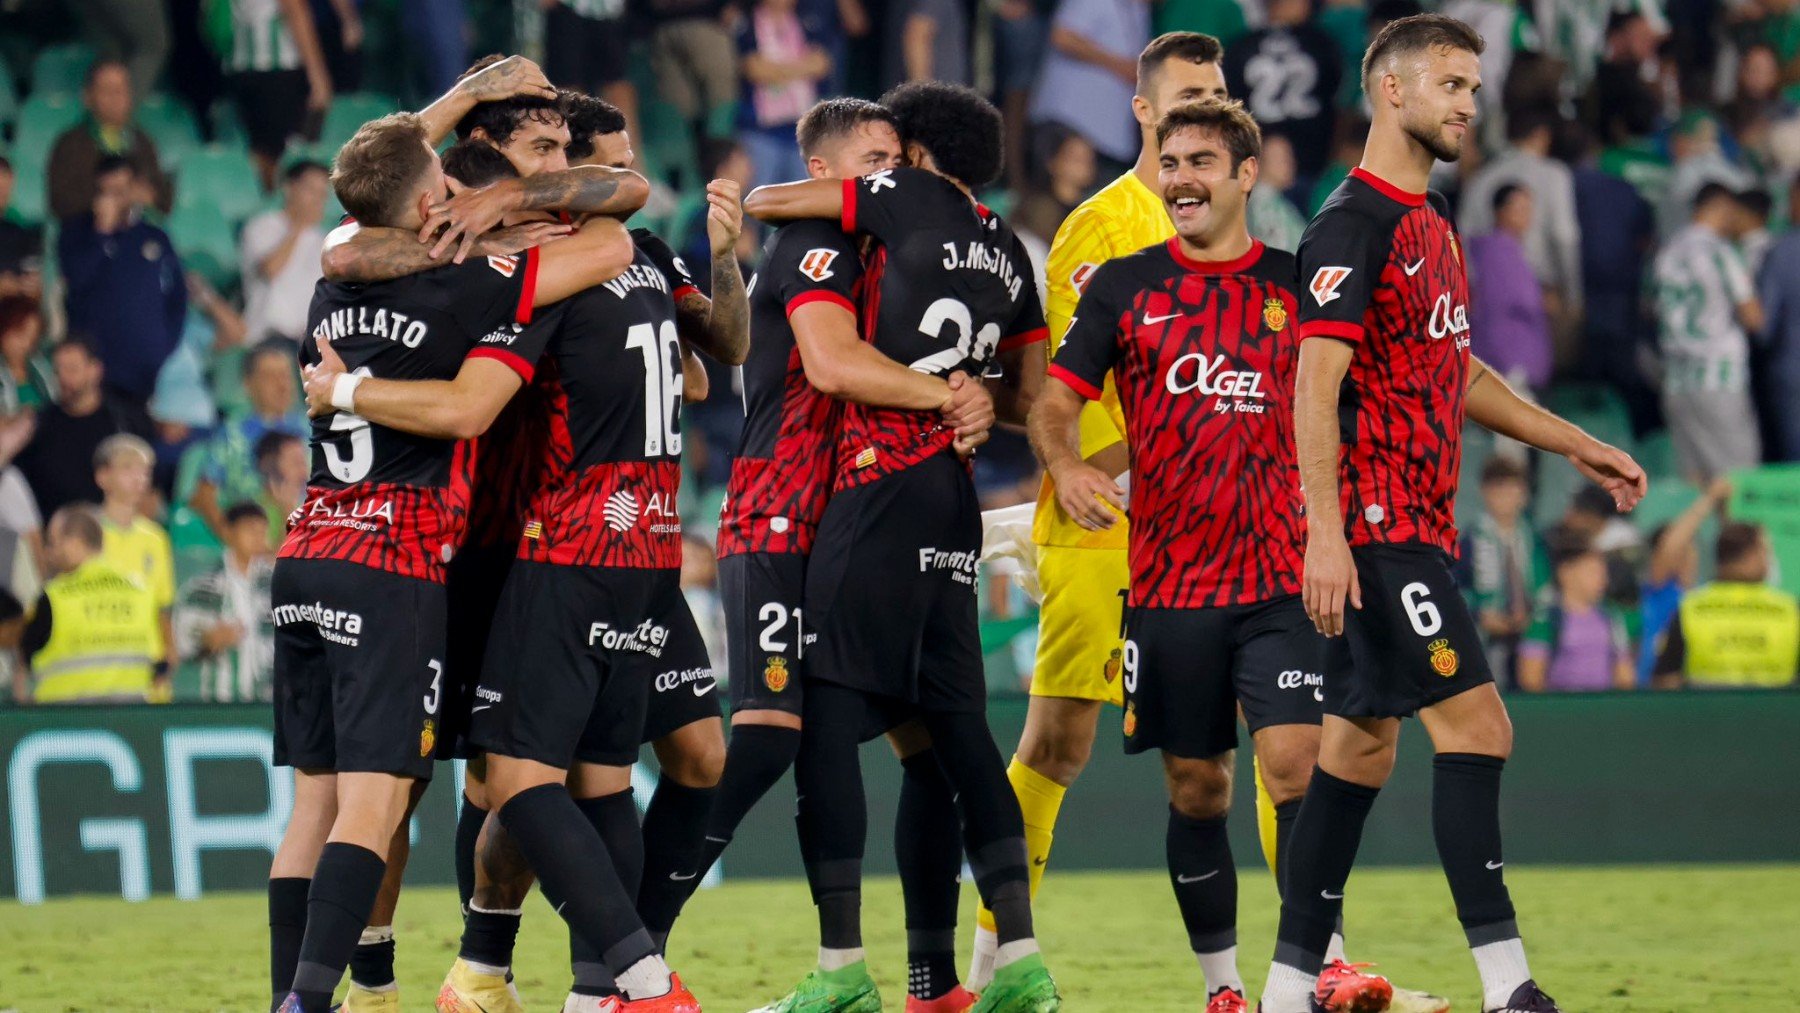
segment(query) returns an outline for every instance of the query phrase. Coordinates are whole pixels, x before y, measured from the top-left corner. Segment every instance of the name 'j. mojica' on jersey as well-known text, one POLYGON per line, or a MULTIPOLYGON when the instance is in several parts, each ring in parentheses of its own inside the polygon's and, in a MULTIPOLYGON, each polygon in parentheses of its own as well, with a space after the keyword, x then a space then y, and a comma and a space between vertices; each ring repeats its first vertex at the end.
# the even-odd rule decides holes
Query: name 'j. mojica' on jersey
POLYGON ((981 241, 972 241, 964 245, 948 242, 943 244, 944 252, 943 265, 946 270, 969 269, 986 271, 995 275, 1006 285, 1009 298, 1016 299, 1024 282, 1008 252, 981 241))

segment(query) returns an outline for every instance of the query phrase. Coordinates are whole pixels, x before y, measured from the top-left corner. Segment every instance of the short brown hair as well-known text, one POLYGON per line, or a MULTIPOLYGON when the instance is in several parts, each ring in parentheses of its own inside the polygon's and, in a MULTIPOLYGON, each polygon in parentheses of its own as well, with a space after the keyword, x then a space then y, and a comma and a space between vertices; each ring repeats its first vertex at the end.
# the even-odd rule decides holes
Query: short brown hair
POLYGON ((1755 524, 1738 521, 1728 521, 1721 525, 1716 544, 1716 563, 1721 566, 1740 562, 1760 547, 1762 540, 1762 528, 1755 524))
POLYGON ((1366 51, 1362 62, 1361 73, 1365 86, 1377 66, 1386 59, 1441 47, 1466 51, 1479 55, 1484 51, 1485 44, 1480 34, 1463 21, 1440 14, 1428 13, 1396 19, 1382 27, 1366 51))
POLYGON ((798 146, 803 156, 810 157, 826 142, 851 135, 865 125, 871 123, 884 123, 893 128, 898 136, 898 123, 893 113, 884 106, 864 99, 841 97, 820 101, 803 114, 795 126, 798 146))
POLYGON ((422 120, 414 113, 398 112, 365 123, 336 154, 331 172, 332 188, 345 211, 362 224, 372 226, 391 226, 402 217, 415 194, 415 189, 435 158, 426 144, 426 132, 422 120))
POLYGON ((1137 62, 1136 94, 1145 95, 1149 89, 1149 83, 1165 62, 1177 59, 1197 65, 1222 62, 1224 53, 1221 42, 1213 36, 1191 31, 1167 32, 1154 38, 1141 52, 1137 62))
POLYGON ((91 505, 83 503, 71 503, 60 508, 50 517, 49 528, 66 537, 73 538, 97 553, 104 547, 104 533, 96 509, 91 505))
POLYGON ((1511 458, 1497 455, 1488 459, 1483 466, 1480 476, 1480 483, 1483 487, 1504 482, 1514 481, 1527 484, 1530 478, 1524 465, 1511 458))
POLYGON ((1156 124, 1156 135, 1159 148, 1176 131, 1193 128, 1216 133, 1230 154, 1233 175, 1245 159, 1260 156, 1262 137, 1260 128, 1241 102, 1231 99, 1208 99, 1181 104, 1168 111, 1156 124))

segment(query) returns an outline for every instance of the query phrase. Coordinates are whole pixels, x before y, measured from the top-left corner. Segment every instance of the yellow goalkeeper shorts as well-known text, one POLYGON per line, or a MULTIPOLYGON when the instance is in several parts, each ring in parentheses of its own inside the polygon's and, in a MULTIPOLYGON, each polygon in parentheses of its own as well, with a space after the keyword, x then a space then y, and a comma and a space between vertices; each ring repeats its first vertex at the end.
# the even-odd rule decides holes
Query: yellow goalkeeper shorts
POLYGON ((1043 592, 1035 668, 1030 693, 1035 696, 1075 698, 1123 704, 1121 661, 1123 642, 1123 612, 1129 579, 1128 557, 1124 550, 1039 546, 1037 550, 1038 579, 1043 592))

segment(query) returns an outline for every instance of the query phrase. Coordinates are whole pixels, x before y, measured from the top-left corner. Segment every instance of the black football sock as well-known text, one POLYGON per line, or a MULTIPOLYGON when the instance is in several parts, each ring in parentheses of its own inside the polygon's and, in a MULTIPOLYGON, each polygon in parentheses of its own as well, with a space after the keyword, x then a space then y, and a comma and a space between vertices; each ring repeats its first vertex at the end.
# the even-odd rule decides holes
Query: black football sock
POLYGON ((604 843, 561 784, 543 784, 517 794, 497 814, 539 880, 544 896, 569 925, 615 974, 657 952, 620 880, 604 843))
POLYGON ((388 926, 378 930, 371 927, 362 933, 350 961, 350 975, 353 983, 366 989, 379 989, 395 984, 394 964, 396 949, 396 943, 392 927, 388 926))
POLYGON ((1303 798, 1297 798, 1274 806, 1276 843, 1275 847, 1276 861, 1274 870, 1278 896, 1285 896, 1285 881, 1289 860, 1288 855, 1293 827, 1298 817, 1303 798))
POLYGON ((1227 816, 1197 819, 1183 815, 1171 806, 1166 834, 1166 857, 1171 881, 1191 947, 1203 969, 1209 994, 1227 986, 1242 992, 1243 982, 1237 972, 1235 957, 1238 889, 1237 876, 1227 834, 1227 816))
POLYGON ((459 957, 465 961, 499 969, 510 968, 523 913, 518 910, 484 910, 473 899, 466 909, 459 957))
POLYGON ((385 859, 368 849, 340 841, 325 844, 312 881, 307 907, 307 924, 294 974, 293 991, 299 997, 304 1013, 325 1013, 375 902, 385 871, 385 859))
POLYGON ((312 880, 305 878, 273 878, 268 881, 268 910, 270 933, 270 977, 273 999, 271 1010, 280 1004, 292 987, 302 939, 306 928, 308 896, 312 880))
POLYGON ((637 892, 638 912, 661 950, 684 903, 691 897, 703 872, 702 853, 716 787, 692 787, 665 776, 660 779, 647 808, 642 826, 644 860, 641 883, 637 892))
POLYGON ((1356 784, 1333 776, 1316 768, 1290 835, 1284 894, 1274 962, 1309 976, 1316 976, 1322 967, 1330 937, 1341 915, 1343 893, 1361 841, 1364 823, 1381 789, 1356 784))
POLYGON ((793 765, 800 746, 801 732, 797 729, 765 725, 733 725, 724 771, 709 819, 705 836, 701 869, 703 873, 711 868, 729 844, 742 820, 793 765))
POLYGON ((1034 938, 1023 820, 1016 794, 1006 776, 1005 765, 982 713, 937 712, 923 715, 944 775, 954 791, 962 821, 965 847, 979 893, 994 918, 999 945, 1034 938))
MULTIPOLYGON (((644 845, 633 790, 628 788, 623 791, 591 799, 577 799, 576 804, 606 846, 622 885, 628 895, 637 893, 644 868, 644 845)), ((581 935, 570 933, 571 968, 573 975, 572 993, 583 995, 602 996, 617 994, 618 988, 601 955, 583 943, 581 935)))
POLYGON ((454 841, 453 860, 461 907, 466 912, 473 896, 476 884, 475 871, 475 856, 479 835, 489 811, 471 802, 466 792, 462 796, 462 805, 457 818, 454 841))
POLYGON ((1434 758, 1432 818, 1435 841, 1460 919, 1472 947, 1517 935, 1515 912, 1504 881, 1499 814, 1499 791, 1504 759, 1476 754, 1440 753, 1434 758))
POLYGON ((806 729, 794 767, 798 795, 796 813, 810 887, 819 918, 821 948, 836 950, 861 949, 861 869, 867 838, 866 802, 859 761, 858 738, 867 708, 859 692, 829 683, 808 683, 805 704, 806 729))
POLYGON ((962 861, 962 833, 953 793, 933 750, 927 749, 901 760, 903 773, 895 827, 894 846, 904 900, 909 967, 908 994, 923 1000, 935 999, 957 987, 955 944, 962 861))

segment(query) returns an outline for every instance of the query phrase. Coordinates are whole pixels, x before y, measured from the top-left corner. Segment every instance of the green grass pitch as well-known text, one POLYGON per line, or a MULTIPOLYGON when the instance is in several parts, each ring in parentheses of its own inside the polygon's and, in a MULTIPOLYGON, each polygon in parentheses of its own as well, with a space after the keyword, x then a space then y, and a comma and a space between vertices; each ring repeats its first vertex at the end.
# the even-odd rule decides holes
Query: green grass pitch
MULTIPOLYGON (((1520 867, 1508 870, 1535 973, 1569 1013, 1683 1013, 1705 1010, 1761 1013, 1796 1009, 1794 978, 1800 970, 1800 865, 1762 866, 1520 867)), ((267 1004, 264 898, 239 893, 191 903, 159 898, 135 906, 115 899, 62 899, 36 907, 0 905, 0 1009, 28 1013, 258 1013, 267 1004)), ((1039 904, 1038 931, 1071 1013, 1155 1013, 1201 1009, 1201 978, 1185 942, 1166 877, 1155 873, 1102 874, 1052 871, 1039 904)), ((710 1013, 741 1013, 778 995, 812 964, 815 954, 811 910, 803 883, 748 880, 703 892, 694 899, 673 939, 670 957, 710 1013)), ((1361 871, 1352 879, 1347 917, 1352 959, 1373 960, 1398 983, 1448 994, 1457 1013, 1479 1013, 1478 983, 1438 871, 1420 869, 1361 871)), ((417 889, 403 897, 397 926, 403 1009, 426 1013, 456 948, 459 923, 453 890, 417 889)), ((565 932, 546 904, 529 901, 516 970, 519 987, 533 1013, 558 1010, 567 984, 565 932)), ((891 1010, 903 1009, 905 971, 897 884, 873 879, 866 892, 865 921, 870 959, 891 1010)), ((1267 873, 1246 870, 1241 889, 1240 960, 1254 993, 1264 975, 1277 912, 1267 873)), ((972 920, 973 892, 965 887, 964 925, 972 920)))

